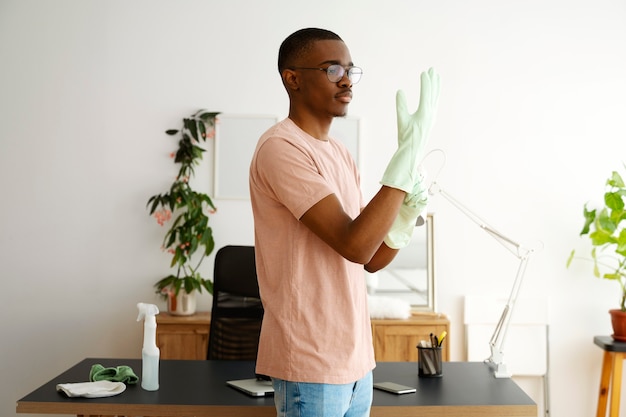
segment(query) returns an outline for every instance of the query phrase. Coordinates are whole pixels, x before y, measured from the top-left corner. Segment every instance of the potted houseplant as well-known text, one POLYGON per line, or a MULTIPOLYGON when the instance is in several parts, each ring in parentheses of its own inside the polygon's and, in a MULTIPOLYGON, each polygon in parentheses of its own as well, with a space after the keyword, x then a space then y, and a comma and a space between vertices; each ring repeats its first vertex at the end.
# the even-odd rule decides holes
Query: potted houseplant
POLYGON ((211 227, 209 225, 209 214, 214 213, 216 209, 210 197, 206 194, 194 190, 190 183, 195 173, 194 168, 200 161, 205 150, 199 144, 214 136, 216 115, 219 113, 200 110, 184 120, 181 128, 167 130, 166 134, 179 137, 177 150, 171 154, 175 163, 181 165, 169 190, 164 193, 152 196, 148 201, 150 215, 155 217, 160 226, 172 221, 164 237, 162 249, 172 255, 171 266, 176 272, 161 279, 155 284, 156 292, 167 298, 169 311, 174 314, 187 315, 195 313, 195 291, 201 293, 203 288, 212 294, 213 282, 200 276, 199 268, 205 257, 211 254, 215 246, 211 227))
MULTIPOLYGON (((626 206, 626 187, 621 175, 617 171, 613 171, 611 176, 606 180, 604 198, 604 206, 591 210, 586 203, 583 212, 585 222, 580 235, 588 235, 592 246, 590 259, 593 263, 593 274, 597 277, 616 281, 620 287, 620 307, 610 311, 614 333, 612 338, 622 341, 626 341, 626 206)), ((575 251, 572 251, 567 263, 568 267, 575 257, 575 251)))

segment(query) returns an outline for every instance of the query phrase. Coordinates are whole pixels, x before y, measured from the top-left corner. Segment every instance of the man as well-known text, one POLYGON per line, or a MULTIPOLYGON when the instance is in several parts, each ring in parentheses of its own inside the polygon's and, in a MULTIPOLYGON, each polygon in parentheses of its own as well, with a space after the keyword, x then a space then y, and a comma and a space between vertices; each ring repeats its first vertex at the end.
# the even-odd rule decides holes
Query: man
POLYGON ((352 97, 352 86, 361 78, 362 70, 354 66, 348 48, 339 36, 328 30, 309 28, 297 31, 284 40, 279 51, 278 68, 290 100, 289 117, 273 126, 260 138, 250 166, 250 189, 255 228, 255 245, 260 292, 265 311, 257 360, 257 373, 272 376, 278 416, 320 417, 325 416, 369 416, 372 396, 372 370, 375 366, 363 269, 373 272, 387 265, 410 238, 417 217, 425 206, 426 193, 421 184, 417 168, 432 121, 438 95, 438 78, 433 72, 422 74, 422 91, 419 110, 413 115, 407 115, 402 92, 398 96, 398 148, 383 176, 382 187, 368 204, 364 206, 357 168, 345 146, 328 136, 333 118, 345 116, 352 97))

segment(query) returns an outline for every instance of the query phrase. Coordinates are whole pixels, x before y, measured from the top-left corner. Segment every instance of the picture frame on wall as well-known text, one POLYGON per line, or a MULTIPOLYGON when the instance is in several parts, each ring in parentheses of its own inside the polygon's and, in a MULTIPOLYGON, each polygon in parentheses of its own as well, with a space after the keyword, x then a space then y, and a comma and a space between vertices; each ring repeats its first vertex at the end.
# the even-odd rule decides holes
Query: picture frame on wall
POLYGON ((218 199, 238 199, 242 200, 249 199, 249 187, 248 180, 250 163, 257 143, 261 135, 278 121, 277 116, 265 115, 249 115, 221 114, 217 117, 214 151, 214 173, 213 177, 214 187, 214 197, 218 199))
MULTIPOLYGON (((242 200, 249 199, 249 187, 248 180, 250 163, 259 138, 265 131, 278 122, 278 117, 270 115, 251 115, 221 114, 217 116, 216 127, 214 157, 214 173, 213 177, 214 197, 218 199, 227 199, 242 200)), ((359 130, 360 122, 357 117, 334 118, 330 131, 331 137, 345 144, 359 168, 359 130)))
POLYGON ((360 162, 360 119, 355 117, 336 117, 332 123, 330 131, 330 136, 342 142, 349 150, 358 168, 361 169, 360 162))

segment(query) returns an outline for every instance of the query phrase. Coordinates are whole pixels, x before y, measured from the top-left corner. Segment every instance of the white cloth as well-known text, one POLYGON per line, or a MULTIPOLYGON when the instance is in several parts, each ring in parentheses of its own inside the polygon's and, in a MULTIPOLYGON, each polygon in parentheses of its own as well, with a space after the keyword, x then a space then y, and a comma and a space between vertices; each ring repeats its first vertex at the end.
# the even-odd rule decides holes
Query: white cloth
POLYGON ((368 301, 370 316, 373 319, 408 319, 411 315, 411 307, 409 303, 403 300, 395 298, 383 296, 376 296, 368 295, 368 301))
POLYGON ((58 392, 63 392, 70 397, 76 397, 97 398, 114 396, 120 394, 126 389, 126 385, 121 382, 116 382, 105 380, 100 381, 76 383, 71 383, 57 384, 56 388, 58 392))

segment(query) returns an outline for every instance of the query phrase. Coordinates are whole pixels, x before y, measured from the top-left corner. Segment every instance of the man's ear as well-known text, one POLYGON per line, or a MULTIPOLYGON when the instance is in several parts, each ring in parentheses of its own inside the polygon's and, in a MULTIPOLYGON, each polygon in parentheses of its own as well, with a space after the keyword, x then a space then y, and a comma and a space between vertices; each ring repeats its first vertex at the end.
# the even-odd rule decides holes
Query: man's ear
POLYGON ((299 79, 298 79, 296 71, 289 69, 284 69, 282 73, 283 84, 284 84, 287 89, 292 90, 298 90, 299 88, 299 79))

